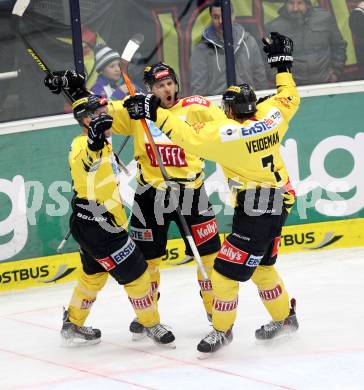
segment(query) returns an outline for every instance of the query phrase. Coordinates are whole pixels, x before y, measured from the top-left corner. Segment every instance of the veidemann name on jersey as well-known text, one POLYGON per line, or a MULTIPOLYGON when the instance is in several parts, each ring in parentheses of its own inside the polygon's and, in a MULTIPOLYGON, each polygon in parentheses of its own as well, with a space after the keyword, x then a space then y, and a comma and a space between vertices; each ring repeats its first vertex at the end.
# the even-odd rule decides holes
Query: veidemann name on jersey
MULTIPOLYGON (((183 149, 176 145, 156 145, 157 148, 162 160, 164 166, 186 167, 188 165, 185 158, 185 153, 183 149)), ((154 154, 152 148, 150 144, 146 144, 146 150, 151 163, 151 166, 155 167, 159 166, 154 154)))
POLYGON ((279 143, 280 141, 278 132, 276 132, 272 134, 258 139, 257 140, 249 141, 245 144, 250 154, 253 152, 253 153, 261 151, 269 148, 279 143))

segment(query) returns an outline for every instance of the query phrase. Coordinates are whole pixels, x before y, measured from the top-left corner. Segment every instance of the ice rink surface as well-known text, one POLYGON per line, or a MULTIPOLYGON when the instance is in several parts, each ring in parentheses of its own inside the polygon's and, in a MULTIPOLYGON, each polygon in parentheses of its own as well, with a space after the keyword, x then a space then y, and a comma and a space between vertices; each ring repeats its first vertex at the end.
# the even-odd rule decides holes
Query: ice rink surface
POLYGON ((269 320, 253 284, 249 282, 240 285, 238 316, 234 329, 234 342, 209 359, 199 360, 196 345, 210 330, 199 296, 194 266, 186 266, 162 271, 160 310, 163 322, 172 326, 176 336, 176 350, 158 348, 149 338, 133 343, 127 327, 134 315, 123 289, 110 279, 94 305, 87 324, 101 329, 103 333, 102 342, 95 346, 69 349, 61 347, 59 334, 63 305, 68 305, 74 283, 17 292, 0 294, 0 390, 31 389, 104 389, 181 389, 185 390, 242 389, 318 389, 339 390, 364 389, 364 248, 354 248, 281 255, 277 267, 283 278, 290 294, 297 298, 297 312, 300 328, 297 336, 288 340, 262 345, 255 343, 254 330, 269 320))

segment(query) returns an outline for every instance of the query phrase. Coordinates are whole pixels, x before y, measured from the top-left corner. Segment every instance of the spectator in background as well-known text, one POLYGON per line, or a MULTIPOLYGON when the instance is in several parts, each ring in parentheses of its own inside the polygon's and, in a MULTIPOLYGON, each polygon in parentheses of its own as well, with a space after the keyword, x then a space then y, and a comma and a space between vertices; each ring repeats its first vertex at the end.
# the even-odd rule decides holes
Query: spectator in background
POLYGON ((91 89, 91 88, 95 83, 98 75, 95 69, 94 54, 95 47, 99 45, 105 44, 105 42, 98 33, 96 33, 87 26, 83 24, 81 28, 82 34, 82 40, 83 50, 84 64, 86 75, 86 82, 87 88, 91 89))
POLYGON ((128 92, 126 85, 123 82, 119 65, 120 61, 120 54, 116 51, 105 45, 95 46, 95 68, 98 74, 96 82, 90 90, 94 93, 112 100, 122 100, 128 92))
POLYGON ((364 79, 364 1, 358 4, 357 7, 352 10, 349 17, 349 25, 352 32, 354 34, 356 51, 357 60, 360 70, 360 77, 364 79))
POLYGON ((286 0, 284 5, 278 11, 279 16, 265 25, 265 32, 275 31, 288 36, 294 41, 295 47, 295 57, 294 72, 297 85, 302 85, 337 82, 341 78, 346 60, 346 48, 347 44, 337 26, 336 22, 328 11, 319 8, 313 7, 310 0, 286 0))
MULTIPOLYGON (((227 87, 226 82, 226 72, 225 55, 222 24, 221 0, 216 0, 209 8, 212 23, 203 33, 200 41, 193 50, 191 60, 191 90, 192 94, 200 94, 206 96, 217 95, 223 93, 227 87)), ((267 82, 264 63, 256 40, 245 30, 243 26, 234 23, 234 16, 232 9, 233 36, 237 84, 246 83, 250 84, 255 89, 267 89, 267 82)))

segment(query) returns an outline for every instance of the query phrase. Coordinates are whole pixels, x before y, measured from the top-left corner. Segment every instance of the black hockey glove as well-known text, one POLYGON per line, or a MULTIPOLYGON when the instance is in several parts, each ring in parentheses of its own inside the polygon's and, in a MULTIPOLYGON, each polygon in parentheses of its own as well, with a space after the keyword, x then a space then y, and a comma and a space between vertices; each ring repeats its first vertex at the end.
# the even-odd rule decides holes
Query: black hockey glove
POLYGON ((88 145, 91 150, 96 151, 101 150, 104 146, 105 140, 105 136, 104 132, 108 130, 112 127, 113 119, 112 117, 105 113, 103 113, 98 116, 92 119, 88 127, 88 145))
POLYGON ((57 71, 50 75, 47 75, 44 81, 45 85, 50 89, 52 93, 56 94, 60 94, 63 89, 69 92, 72 98, 77 99, 86 91, 85 80, 84 76, 80 74, 73 70, 68 69, 64 71, 57 71))
POLYGON ((288 37, 280 34, 276 32, 271 32, 270 37, 264 37, 262 40, 264 46, 263 49, 266 54, 267 52, 267 61, 272 68, 276 68, 280 71, 288 71, 291 69, 293 61, 292 53, 293 51, 293 41, 288 37))
POLYGON ((157 117, 157 109, 160 103, 160 99, 156 96, 152 94, 146 94, 148 95, 140 94, 136 94, 135 96, 131 96, 124 102, 123 106, 127 108, 129 115, 131 119, 138 120, 144 118, 148 119, 152 121, 156 121, 157 117))

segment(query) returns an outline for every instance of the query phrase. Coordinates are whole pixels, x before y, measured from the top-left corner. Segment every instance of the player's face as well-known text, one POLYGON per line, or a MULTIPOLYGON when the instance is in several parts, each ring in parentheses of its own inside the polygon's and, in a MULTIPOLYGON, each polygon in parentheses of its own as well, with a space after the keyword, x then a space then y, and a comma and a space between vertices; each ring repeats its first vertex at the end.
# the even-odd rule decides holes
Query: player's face
POLYGON ((227 117, 227 118, 232 119, 234 119, 234 117, 232 109, 229 105, 224 103, 225 102, 223 102, 222 101, 221 108, 224 112, 227 117))
POLYGON ((116 59, 106 66, 105 67, 100 73, 110 80, 117 81, 121 77, 121 73, 119 64, 119 60, 116 59))
POLYGON ((307 11, 308 7, 308 5, 305 0, 288 0, 286 5, 288 13, 292 15, 298 14, 305 15, 307 11))
MULTIPOLYGON (((92 119, 97 117, 98 116, 103 113, 106 113, 107 115, 108 111, 107 106, 105 106, 98 108, 92 115, 85 117, 84 117, 83 121, 84 125, 89 126, 90 123, 92 119)), ((111 137, 112 133, 111 129, 104 131, 104 133, 106 138, 107 138, 111 137)))
POLYGON ((171 79, 167 79, 159 81, 158 81, 153 84, 151 92, 155 95, 161 99, 161 106, 164 108, 170 108, 174 105, 176 101, 175 100, 176 88, 177 86, 175 82, 171 79))

